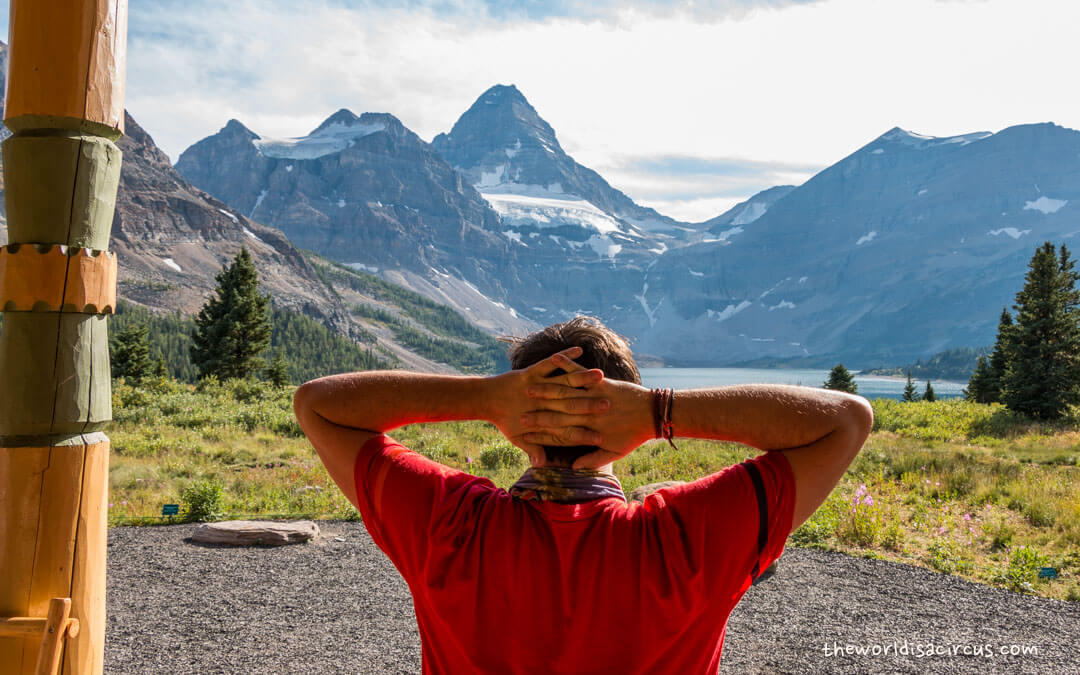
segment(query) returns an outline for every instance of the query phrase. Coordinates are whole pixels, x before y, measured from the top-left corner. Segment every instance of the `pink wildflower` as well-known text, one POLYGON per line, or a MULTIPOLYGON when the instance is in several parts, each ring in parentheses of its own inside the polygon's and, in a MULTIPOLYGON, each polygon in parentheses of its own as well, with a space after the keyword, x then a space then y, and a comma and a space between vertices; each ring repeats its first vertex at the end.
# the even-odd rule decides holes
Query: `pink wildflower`
POLYGON ((871 495, 867 494, 864 498, 862 503, 867 506, 871 506, 875 503, 874 502, 871 495))
POLYGON ((861 497, 867 493, 867 489, 865 484, 861 484, 858 488, 855 493, 855 498, 861 497))
POLYGON ((971 514, 969 513, 965 513, 963 516, 964 520, 966 521, 970 521, 971 519, 971 514))
POLYGON ((472 459, 471 455, 467 455, 466 458, 466 462, 467 464, 471 464, 473 461, 473 457, 472 459))
POLYGON ((940 536, 941 535, 945 534, 946 530, 946 526, 942 526, 938 528, 937 532, 940 536))
POLYGON ((113 508, 114 505, 111 501, 108 505, 108 508, 113 508))

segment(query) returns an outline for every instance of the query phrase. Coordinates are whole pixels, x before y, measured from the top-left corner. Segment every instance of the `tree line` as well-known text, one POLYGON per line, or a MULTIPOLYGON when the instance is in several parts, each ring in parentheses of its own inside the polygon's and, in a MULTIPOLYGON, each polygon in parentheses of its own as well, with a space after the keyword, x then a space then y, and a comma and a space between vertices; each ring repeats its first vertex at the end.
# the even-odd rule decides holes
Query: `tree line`
POLYGON ((1023 288, 1017 293, 1012 312, 1003 307, 993 350, 989 356, 980 358, 968 384, 966 395, 970 400, 986 403, 1000 402, 1010 409, 1038 419, 1054 420, 1063 417, 1070 407, 1080 403, 1080 292, 1076 285, 1080 277, 1070 253, 1064 244, 1057 248, 1047 240, 1035 253, 1030 261, 1023 288))
POLYGON ((154 375, 190 382, 212 375, 221 379, 261 376, 280 386, 334 373, 392 367, 390 361, 336 333, 306 315, 271 306, 268 297, 259 293, 257 272, 246 249, 242 249, 230 264, 226 265, 216 277, 217 285, 214 292, 194 318, 183 317, 179 312, 160 315, 138 306, 122 302, 111 320, 110 351, 113 376, 138 381, 154 375))

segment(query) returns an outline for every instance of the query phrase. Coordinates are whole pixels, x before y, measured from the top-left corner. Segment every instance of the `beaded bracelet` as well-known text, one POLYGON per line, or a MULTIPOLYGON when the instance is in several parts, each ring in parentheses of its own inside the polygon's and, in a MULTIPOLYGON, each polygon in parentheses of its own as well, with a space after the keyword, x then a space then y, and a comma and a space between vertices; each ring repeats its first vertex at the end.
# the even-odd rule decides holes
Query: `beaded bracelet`
POLYGON ((678 449, 673 442, 674 433, 671 419, 674 394, 672 388, 652 389, 653 400, 654 434, 656 438, 665 438, 673 449, 678 449))

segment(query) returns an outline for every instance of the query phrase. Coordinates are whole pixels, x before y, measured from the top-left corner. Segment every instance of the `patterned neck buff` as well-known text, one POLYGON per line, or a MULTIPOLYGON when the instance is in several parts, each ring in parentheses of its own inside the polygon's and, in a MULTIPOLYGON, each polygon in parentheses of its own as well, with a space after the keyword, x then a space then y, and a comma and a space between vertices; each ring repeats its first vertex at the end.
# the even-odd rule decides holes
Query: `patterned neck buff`
POLYGON ((509 490, 511 496, 524 500, 550 501, 557 503, 573 504, 613 497, 627 501, 621 484, 614 474, 600 471, 559 467, 532 467, 527 470, 509 490))

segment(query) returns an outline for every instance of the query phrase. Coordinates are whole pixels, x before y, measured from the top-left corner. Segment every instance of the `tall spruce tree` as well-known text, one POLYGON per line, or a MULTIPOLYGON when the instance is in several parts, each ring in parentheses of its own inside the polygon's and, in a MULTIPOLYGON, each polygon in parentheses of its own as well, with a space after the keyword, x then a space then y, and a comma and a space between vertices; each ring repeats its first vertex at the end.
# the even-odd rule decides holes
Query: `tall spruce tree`
POLYGON ((929 402, 933 402, 938 400, 929 380, 927 380, 925 390, 922 397, 922 401, 929 402))
POLYGON ((823 386, 824 388, 852 393, 857 393, 857 386, 851 373, 844 367, 842 363, 838 363, 830 372, 828 377, 823 386))
POLYGON ((149 328, 144 322, 132 323, 110 336, 110 353, 111 375, 115 378, 123 377, 136 383, 153 374, 154 365, 150 357, 149 338, 149 328))
POLYGON ((243 247, 231 264, 223 268, 216 278, 218 285, 214 294, 201 309, 195 320, 195 328, 192 337, 191 358, 201 377, 215 375, 221 379, 244 378, 261 369, 265 363, 259 355, 269 346, 271 331, 268 309, 268 297, 258 293, 258 275, 247 249, 243 247))
POLYGON ((284 357, 283 351, 278 349, 274 358, 266 368, 266 379, 275 387, 283 387, 290 383, 288 364, 284 357))
POLYGON ((1080 292, 1075 288, 1079 276, 1067 249, 1062 245, 1059 258, 1051 242, 1047 242, 1036 251, 1030 262, 1024 286, 1017 295, 1015 304, 1016 322, 1009 332, 1010 336, 1006 350, 1007 359, 1002 383, 1002 400, 1010 409, 1043 419, 1056 419, 1064 415, 1069 406, 1080 402, 1080 292))
POLYGON ((907 372, 907 379, 905 387, 903 391, 902 401, 907 402, 915 402, 919 400, 916 387, 913 382, 910 369, 907 372))

